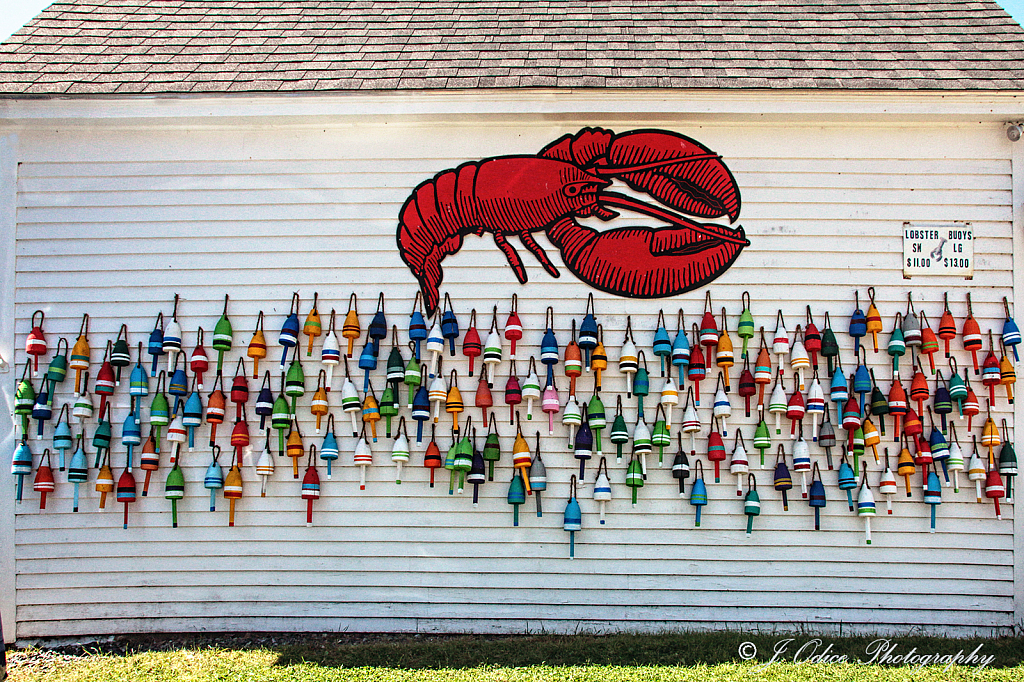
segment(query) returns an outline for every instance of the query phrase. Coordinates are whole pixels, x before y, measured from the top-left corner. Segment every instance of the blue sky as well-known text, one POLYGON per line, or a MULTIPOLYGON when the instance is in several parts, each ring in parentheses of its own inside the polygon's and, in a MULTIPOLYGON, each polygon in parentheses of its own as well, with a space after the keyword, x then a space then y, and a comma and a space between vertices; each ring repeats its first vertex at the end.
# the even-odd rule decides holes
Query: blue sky
MULTIPOLYGON (((50 4, 51 0, 0 0, 0 40, 5 39, 50 4)), ((1024 25, 1024 0, 996 0, 999 4, 1011 14, 1020 24, 1024 25)))

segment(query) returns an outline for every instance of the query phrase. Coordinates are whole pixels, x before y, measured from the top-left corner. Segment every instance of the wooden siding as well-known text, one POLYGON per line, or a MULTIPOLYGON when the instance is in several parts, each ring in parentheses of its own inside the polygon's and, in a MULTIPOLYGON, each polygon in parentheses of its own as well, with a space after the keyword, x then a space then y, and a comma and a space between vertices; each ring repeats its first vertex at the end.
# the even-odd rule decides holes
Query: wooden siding
MULTIPOLYGON (((1013 504, 999 522, 963 479, 959 495, 944 487, 937 532, 931 535, 917 475, 913 502, 897 494, 894 516, 873 519, 874 545, 865 547, 861 520, 849 513, 833 472, 823 472, 830 501, 815 533, 812 511, 796 491, 785 514, 768 471, 756 471, 764 509, 749 540, 733 475, 716 484, 705 466, 710 498, 701 529, 693 529, 693 507, 679 497, 668 467, 653 467, 636 509, 629 505, 623 464, 610 463, 615 499, 601 528, 591 494, 596 458, 579 493, 585 521, 571 562, 561 520, 570 476, 577 468, 560 425, 542 441, 549 482, 543 519, 535 518, 532 498, 521 510, 521 527, 512 529, 507 494, 513 433, 500 397, 509 366, 506 358, 494 389, 504 457, 475 510, 468 493, 449 497, 444 473, 430 490, 418 448, 397 487, 387 438, 376 443, 366 491, 361 493, 338 400, 339 372, 332 397, 343 453, 315 508, 315 527, 308 529, 289 461, 281 458, 264 500, 250 465, 235 528, 227 528, 225 499, 212 514, 202 480, 209 457, 204 426, 195 452, 183 454, 188 496, 179 504, 181 527, 173 530, 162 490, 166 467, 155 474, 150 496, 133 505, 127 532, 112 493, 102 514, 91 482, 82 488, 82 511, 74 515, 64 473, 43 514, 31 492, 14 519, 18 637, 201 629, 368 630, 515 632, 773 626, 838 631, 1006 632, 1014 621, 1013 504)), ((396 215, 413 187, 441 170, 490 155, 529 153, 593 120, 559 126, 511 121, 486 125, 426 124, 273 127, 239 123, 218 128, 36 131, 21 134, 17 205, 15 348, 23 349, 32 311, 43 307, 51 349, 61 335, 74 342, 82 312, 90 313, 94 364, 125 322, 132 342, 145 341, 158 311, 168 315, 175 292, 189 350, 198 325, 210 332, 227 292, 236 345, 224 364, 229 380, 262 309, 271 353, 261 367, 276 369, 281 350, 275 343, 293 290, 302 293, 301 320, 318 291, 322 317, 337 307, 340 325, 350 292, 357 291, 364 330, 383 289, 389 321, 404 331, 416 285, 395 249, 396 215)), ((792 333, 809 304, 819 325, 830 310, 848 372, 856 365, 846 328, 856 288, 865 307, 870 284, 885 322, 882 345, 909 292, 937 326, 944 291, 960 325, 970 291, 981 330, 1001 328, 1003 296, 1012 296, 1011 166, 1006 140, 996 124, 909 126, 701 124, 664 120, 658 125, 690 135, 722 154, 743 192, 742 223, 752 243, 729 271, 708 287, 716 313, 725 305, 734 342, 742 291, 750 290, 755 321, 771 334, 780 307, 792 333), (975 231, 975 278, 901 278, 902 223, 969 220, 975 231)), ((525 331, 519 356, 537 354, 547 305, 554 306, 559 345, 567 343, 571 318, 581 319, 589 288, 569 274, 546 239, 538 238, 562 273, 552 280, 518 243, 531 281, 522 287, 487 234, 444 261, 446 286, 464 330, 474 306, 482 334, 496 302, 502 324, 515 291, 525 331)), ((639 346, 649 346, 659 308, 664 308, 674 335, 675 311, 683 307, 688 324, 700 320, 705 289, 666 300, 635 301, 594 294, 611 361, 602 394, 609 413, 626 384, 614 365, 628 314, 639 346)), ((317 364, 305 362, 308 395, 299 403, 306 443, 317 442, 308 410, 317 364)), ((742 400, 734 393, 730 429, 742 427, 749 451, 755 418, 742 418, 742 400)), ((889 387, 889 356, 867 354, 885 391, 889 387)), ((114 400, 114 433, 128 410, 125 381, 114 400)), ((459 355, 460 387, 469 405, 476 385, 459 355)), ((702 384, 702 420, 709 420, 714 371, 702 384)), ((1011 418, 1000 388, 994 418, 1011 418)), ((527 435, 547 421, 537 405, 527 435)), ((656 363, 649 357, 653 393, 661 387, 656 363)), ((970 452, 965 422, 957 422, 961 445, 970 452)), ((623 398, 628 423, 635 419, 635 401, 623 398)), ((590 398, 590 375, 581 379, 579 393, 590 398)), ((72 399, 66 382, 54 406, 72 399)), ((446 446, 449 420, 442 420, 439 441, 446 446)), ((971 360, 955 342, 960 368, 971 360)), ((120 467, 125 451, 117 445, 112 461, 120 467)), ((226 450, 230 428, 220 428, 219 440, 226 450)))

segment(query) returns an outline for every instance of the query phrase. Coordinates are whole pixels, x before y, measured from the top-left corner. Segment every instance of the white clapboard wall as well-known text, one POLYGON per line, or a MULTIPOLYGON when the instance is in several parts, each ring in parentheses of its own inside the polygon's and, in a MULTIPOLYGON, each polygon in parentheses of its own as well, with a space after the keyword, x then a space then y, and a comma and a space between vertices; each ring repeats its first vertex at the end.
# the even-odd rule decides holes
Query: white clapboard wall
MULTIPOLYGON (((441 469, 431 490, 419 445, 398 486, 382 421, 365 492, 360 492, 337 371, 330 399, 343 452, 315 505, 314 528, 305 527, 305 507, 288 458, 280 458, 264 499, 250 462, 234 528, 228 528, 226 499, 211 514, 203 478, 211 456, 204 424, 195 451, 182 453, 186 487, 175 530, 163 495, 168 443, 148 496, 132 506, 126 531, 113 493, 100 513, 92 468, 78 514, 71 511, 71 486, 62 472, 44 513, 30 488, 14 519, 18 637, 182 630, 286 630, 556 632, 744 627, 756 624, 834 632, 929 631, 958 634, 1005 632, 1014 625, 1013 504, 996 520, 991 502, 979 505, 964 474, 959 494, 945 487, 934 535, 917 473, 909 500, 900 489, 890 518, 879 493, 871 547, 815 443, 829 498, 817 533, 796 473, 787 513, 771 484, 776 442, 791 452, 787 419, 762 471, 754 466, 763 506, 750 539, 728 460, 716 485, 705 447, 716 373, 712 367, 701 387, 703 431, 696 443, 711 497, 699 529, 670 472, 674 442, 659 469, 656 450, 635 509, 606 432, 603 439, 615 496, 601 527, 591 490, 599 459, 590 460, 579 494, 584 526, 571 562, 562 521, 570 476, 578 470, 561 423, 550 437, 539 404, 522 427, 531 445, 538 428, 549 480, 541 519, 529 497, 515 529, 507 499, 514 432, 501 396, 509 368, 507 343, 493 391, 503 459, 474 509, 470 493, 448 495, 448 473, 441 469)), ((325 329, 335 307, 339 329, 353 291, 364 333, 381 291, 407 360, 406 329, 416 285, 395 247, 396 215, 412 188, 441 170, 487 156, 533 153, 558 136, 599 120, 558 125, 511 122, 490 124, 422 123, 325 127, 270 127, 230 121, 211 128, 73 128, 26 132, 19 137, 15 347, 23 350, 33 311, 43 309, 50 348, 63 336, 73 345, 83 312, 89 314, 94 376, 106 343, 127 323, 131 345, 146 341, 159 311, 168 316, 176 293, 188 352, 201 325, 208 345, 226 293, 236 344, 224 363, 228 386, 262 310, 270 349, 262 368, 279 371, 277 336, 294 292, 300 292, 302 321, 316 292, 325 329)), ((628 315, 651 371, 650 424, 662 378, 650 346, 659 309, 664 309, 672 338, 680 307, 688 325, 699 321, 708 291, 717 317, 724 305, 733 342, 744 290, 750 294, 755 322, 771 336, 779 308, 792 335, 809 305, 819 327, 829 311, 848 374, 857 366, 847 328, 856 290, 866 310, 871 285, 885 324, 880 353, 866 356, 886 394, 892 370, 885 348, 895 314, 906 310, 908 292, 937 328, 944 293, 960 327, 970 292, 981 330, 1001 331, 1004 295, 1012 303, 1011 158, 996 125, 697 125, 667 119, 658 125, 689 135, 722 154, 742 190, 741 223, 752 243, 729 270, 707 288, 664 300, 631 300, 594 292, 610 361, 602 396, 611 422, 619 394, 631 426, 637 413, 615 364, 628 315), (975 278, 902 278, 902 223, 969 221, 975 234, 975 278)), ((539 351, 546 307, 552 306, 560 348, 568 342, 572 319, 581 320, 590 288, 570 274, 543 235, 537 237, 562 274, 553 280, 514 238, 530 279, 522 287, 488 234, 444 260, 445 282, 463 331, 473 307, 484 338, 494 304, 502 327, 516 292, 524 328, 518 374, 539 351)), ((319 445, 308 409, 319 366, 319 341, 312 359, 304 359, 307 393, 298 403, 305 443, 319 445)), ((736 427, 743 431, 752 464, 760 461, 751 443, 757 416, 744 419, 734 366, 729 453, 736 427)), ((475 427, 480 421, 460 344, 453 366, 475 427)), ((126 380, 113 399, 114 442, 128 409, 126 380)), ((250 379, 250 431, 257 448, 264 442, 252 409, 260 381, 250 379)), ((233 404, 218 433, 227 463, 233 404)), ((997 422, 1012 415, 1001 387, 992 413, 997 422)), ((894 470, 899 449, 887 418, 885 440, 894 470)), ((437 440, 447 449, 452 419, 443 413, 437 440)), ((390 338, 372 380, 379 398, 390 338)), ((972 451, 965 421, 954 419, 966 457, 972 451)), ((116 478, 126 458, 119 442, 111 453, 116 478)), ((957 338, 953 352, 961 370, 971 362, 957 338)), ((360 339, 350 364, 361 389, 360 339)), ((72 400, 69 380, 56 395, 55 408, 72 400)), ((594 376, 585 373, 577 388, 589 400, 594 376)), ((43 441, 30 441, 37 458, 52 437, 52 422, 43 441)), ((880 468, 868 454, 869 481, 876 487, 880 468)), ((557 384, 564 403, 569 385, 559 366, 557 384)), ((906 390, 912 373, 908 355, 900 364, 906 390)), ((987 391, 972 374, 972 384, 984 406, 987 391)), ((984 407, 972 434, 981 435, 984 407)))

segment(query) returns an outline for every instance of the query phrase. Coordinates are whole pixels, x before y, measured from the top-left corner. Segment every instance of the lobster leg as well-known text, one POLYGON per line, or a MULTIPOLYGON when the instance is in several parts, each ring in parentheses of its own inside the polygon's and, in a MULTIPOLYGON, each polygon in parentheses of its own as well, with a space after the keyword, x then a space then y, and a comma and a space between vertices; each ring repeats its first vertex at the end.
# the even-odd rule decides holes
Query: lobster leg
POLYGON ((560 276, 559 272, 550 261, 545 252, 536 241, 530 232, 524 232, 519 235, 521 243, 532 253, 533 253, 548 274, 555 278, 560 276))
POLYGON ((528 280, 523 262, 514 248, 507 240, 504 235, 496 231, 493 236, 495 243, 505 255, 509 264, 513 269, 520 284, 525 284, 528 280))

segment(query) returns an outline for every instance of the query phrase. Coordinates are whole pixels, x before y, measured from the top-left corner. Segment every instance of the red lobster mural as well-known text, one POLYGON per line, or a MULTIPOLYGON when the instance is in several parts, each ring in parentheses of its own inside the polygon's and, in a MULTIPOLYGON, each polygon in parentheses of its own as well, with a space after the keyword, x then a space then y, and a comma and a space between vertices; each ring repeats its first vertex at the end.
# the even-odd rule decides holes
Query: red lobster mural
POLYGON ((397 238, 400 254, 421 285, 425 305, 431 314, 437 307, 443 274, 440 261, 461 249, 465 235, 490 233, 522 284, 528 282, 523 262, 507 237, 516 236, 553 278, 560 275, 531 233, 542 230, 561 253, 565 265, 579 279, 600 290, 625 297, 644 298, 666 297, 701 287, 724 273, 748 244, 743 229, 695 222, 677 212, 608 190, 612 177, 680 212, 702 218, 728 217, 734 223, 740 211, 740 192, 731 173, 718 155, 688 137, 663 130, 637 130, 619 134, 600 128, 585 128, 576 134, 563 136, 534 156, 501 156, 468 163, 442 172, 417 186, 401 209, 397 238), (614 209, 628 210, 662 220, 669 225, 659 228, 628 226, 602 231, 577 223, 577 218, 595 216, 606 221, 619 215, 614 209))

